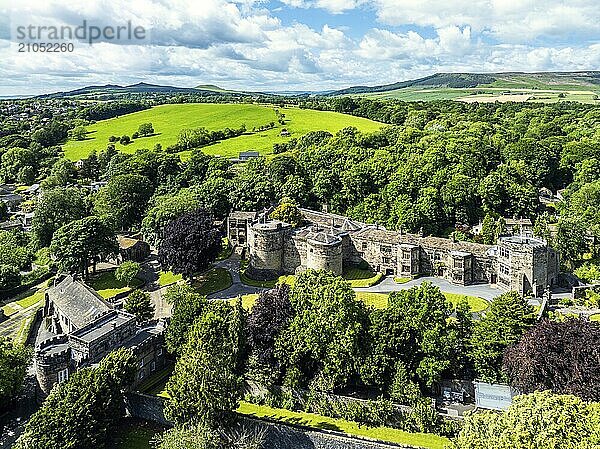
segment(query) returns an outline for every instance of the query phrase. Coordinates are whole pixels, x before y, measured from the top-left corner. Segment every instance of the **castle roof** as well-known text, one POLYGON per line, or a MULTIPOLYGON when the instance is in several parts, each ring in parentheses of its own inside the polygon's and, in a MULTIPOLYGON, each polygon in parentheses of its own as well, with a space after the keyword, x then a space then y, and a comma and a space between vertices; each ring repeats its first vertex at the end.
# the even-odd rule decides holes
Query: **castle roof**
POLYGON ((111 310, 85 326, 69 334, 87 343, 94 341, 109 333, 114 329, 135 322, 135 316, 120 310, 111 310))
POLYGON ((110 310, 112 310, 95 291, 82 282, 74 279, 71 275, 68 275, 57 285, 47 290, 48 299, 65 315, 76 328, 82 328, 110 310))
POLYGON ((341 243, 341 238, 334 234, 328 233, 323 231, 313 232, 309 232, 306 236, 307 240, 309 240, 327 245, 333 245, 341 243))

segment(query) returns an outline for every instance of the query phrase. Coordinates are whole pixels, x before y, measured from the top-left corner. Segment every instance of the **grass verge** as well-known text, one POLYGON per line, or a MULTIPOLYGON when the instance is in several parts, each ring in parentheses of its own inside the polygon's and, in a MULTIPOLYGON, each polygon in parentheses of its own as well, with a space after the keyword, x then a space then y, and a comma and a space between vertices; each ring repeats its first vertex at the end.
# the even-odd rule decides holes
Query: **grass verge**
POLYGON ((386 427, 371 427, 340 419, 336 419, 305 412, 293 412, 288 410, 272 408, 267 406, 261 406, 242 401, 236 412, 240 414, 253 417, 264 418, 288 424, 300 425, 320 430, 330 430, 342 432, 351 435, 376 439, 416 447, 431 449, 442 449, 449 443, 448 439, 433 434, 417 433, 411 433, 386 427))
POLYGON ((158 284, 162 287, 175 283, 183 279, 181 274, 175 274, 170 271, 165 272, 161 271, 159 275, 158 284))
POLYGON ((194 289, 199 293, 203 295, 207 295, 226 289, 232 285, 232 280, 230 272, 223 268, 214 268, 199 276, 194 282, 194 289))
POLYGON ((382 280, 383 276, 381 273, 375 273, 370 270, 361 269, 357 267, 352 267, 344 270, 343 277, 350 283, 351 287, 355 288, 368 287, 375 285, 382 280))
POLYGON ((466 299, 471 309, 471 311, 475 313, 485 311, 489 307, 489 303, 485 300, 481 298, 473 296, 464 295, 452 293, 443 292, 443 293, 447 300, 451 302, 455 309, 461 300, 466 299))

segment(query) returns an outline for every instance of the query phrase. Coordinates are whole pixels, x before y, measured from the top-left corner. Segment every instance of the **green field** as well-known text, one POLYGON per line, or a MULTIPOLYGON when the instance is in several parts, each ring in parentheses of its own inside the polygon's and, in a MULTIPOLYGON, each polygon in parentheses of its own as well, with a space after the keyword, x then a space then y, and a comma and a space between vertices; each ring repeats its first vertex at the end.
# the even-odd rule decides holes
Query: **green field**
MULTIPOLYGON (((158 143, 162 144, 163 148, 176 143, 180 129, 204 127, 210 130, 220 130, 226 127, 235 128, 245 124, 249 132, 253 128, 277 121, 273 107, 253 104, 179 104, 175 105, 162 105, 149 109, 98 122, 87 127, 87 139, 82 141, 69 141, 63 146, 67 159, 76 160, 86 157, 93 150, 99 151, 106 148, 110 136, 132 135, 141 123, 152 122, 156 135, 136 139, 127 146, 116 143, 116 149, 128 153, 132 153, 141 148, 151 149, 158 143)), ((264 154, 271 154, 273 144, 285 142, 293 137, 299 137, 312 130, 326 130, 334 133, 345 127, 354 126, 363 131, 375 131, 384 125, 367 119, 333 112, 309 110, 294 108, 278 108, 285 116, 285 125, 278 125, 273 129, 257 133, 249 133, 204 147, 203 151, 208 154, 230 157, 238 156, 240 151, 257 150, 264 154), (281 128, 285 128, 291 133, 290 137, 280 137, 281 128)))
POLYGON ((352 267, 344 269, 343 276, 349 283, 353 288, 369 287, 374 285, 378 283, 382 280, 383 276, 381 273, 376 273, 370 270, 367 270, 356 267, 352 267))
POLYGON ((241 401, 237 412, 243 415, 269 419, 276 421, 319 429, 332 430, 358 436, 376 439, 414 447, 419 447, 431 449, 442 449, 449 443, 448 439, 433 434, 417 433, 411 433, 387 427, 372 427, 341 419, 336 419, 305 412, 295 412, 287 410, 257 405, 241 401))
POLYGON ((177 282, 183 279, 181 274, 175 274, 170 271, 165 272, 161 271, 159 275, 158 283, 161 287, 169 285, 177 282))

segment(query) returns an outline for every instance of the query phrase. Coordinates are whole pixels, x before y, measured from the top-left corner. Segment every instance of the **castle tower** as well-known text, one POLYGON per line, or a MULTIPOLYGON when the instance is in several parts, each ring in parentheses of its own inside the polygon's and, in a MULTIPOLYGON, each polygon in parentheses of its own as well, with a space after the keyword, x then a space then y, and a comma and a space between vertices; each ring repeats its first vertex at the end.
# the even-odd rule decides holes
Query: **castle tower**
POLYGON ((342 274, 343 251, 342 240, 340 236, 324 232, 313 232, 307 235, 307 248, 306 267, 310 269, 330 271, 338 275, 342 274))
POLYGON ((254 276, 258 278, 272 278, 282 273, 283 269, 284 246, 285 240, 291 234, 291 225, 277 221, 268 221, 263 223, 256 223, 251 226, 249 230, 248 240, 250 248, 250 268, 254 276))

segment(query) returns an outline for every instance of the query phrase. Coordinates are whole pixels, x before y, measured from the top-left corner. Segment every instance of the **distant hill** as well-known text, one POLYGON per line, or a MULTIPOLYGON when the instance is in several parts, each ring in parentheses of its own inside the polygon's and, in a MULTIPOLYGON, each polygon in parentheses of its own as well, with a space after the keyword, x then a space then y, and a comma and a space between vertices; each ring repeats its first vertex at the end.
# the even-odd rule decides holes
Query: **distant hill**
POLYGON ((597 96, 600 91, 600 71, 583 71, 579 72, 539 72, 533 73, 517 72, 495 73, 438 73, 422 78, 375 86, 355 86, 331 92, 326 95, 334 96, 353 95, 375 98, 394 98, 410 101, 450 99, 469 102, 504 101, 523 101, 544 102, 575 101, 596 104, 597 96))
POLYGON ((517 88, 545 88, 550 89, 571 86, 575 88, 588 87, 592 88, 600 86, 600 71, 589 71, 585 72, 538 72, 534 73, 518 72, 494 73, 485 74, 481 73, 439 73, 418 79, 377 86, 356 86, 331 92, 330 95, 345 95, 352 94, 384 92, 413 87, 446 88, 504 87, 517 88))
POLYGON ((109 84, 97 86, 89 86, 73 90, 40 95, 39 98, 50 98, 73 97, 83 98, 94 96, 117 96, 126 94, 147 93, 171 93, 216 95, 214 94, 236 93, 234 92, 221 89, 217 86, 208 85, 191 88, 162 85, 158 85, 141 82, 135 84, 124 86, 109 84))

